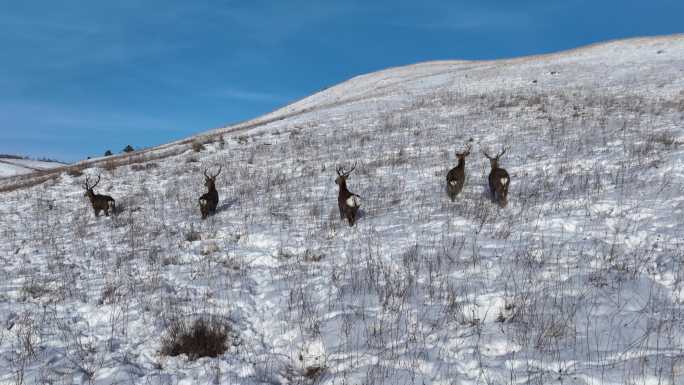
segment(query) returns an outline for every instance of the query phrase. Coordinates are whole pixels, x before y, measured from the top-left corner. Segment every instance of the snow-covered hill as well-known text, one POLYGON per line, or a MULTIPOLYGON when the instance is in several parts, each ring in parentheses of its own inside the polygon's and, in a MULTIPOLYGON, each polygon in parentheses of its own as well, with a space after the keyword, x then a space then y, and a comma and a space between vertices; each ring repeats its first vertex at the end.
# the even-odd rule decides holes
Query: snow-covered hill
POLYGON ((64 166, 64 164, 50 161, 42 161, 26 159, 20 159, 12 157, 4 157, 0 156, 0 178, 5 177, 9 177, 28 174, 37 171, 42 171, 64 166))
POLYGON ((611 42, 553 55, 489 62, 436 62, 397 68, 358 77, 255 120, 129 156, 86 162, 32 181, 3 179, 0 203, 0 275, 0 383, 263 384, 681 384, 684 377, 684 114, 684 35, 611 42), (218 358, 189 359, 160 355, 162 341, 173 321, 199 318, 220 319, 231 326, 229 350, 218 358), (490 167, 481 150, 495 151, 509 147, 501 162, 512 177, 508 208, 500 209, 488 199, 486 176, 490 167), (353 229, 339 220, 335 166, 358 166, 348 181, 350 190, 362 196, 362 215, 353 229), (82 192, 83 174, 103 176, 95 192, 113 195, 121 213, 111 218, 95 217, 82 192), (218 214, 202 222, 197 201, 204 191, 202 171, 217 164, 224 168, 216 183, 221 197, 218 214), (455 203, 445 196, 445 174, 455 163, 454 152, 469 143, 474 147, 466 165, 467 183, 455 203))

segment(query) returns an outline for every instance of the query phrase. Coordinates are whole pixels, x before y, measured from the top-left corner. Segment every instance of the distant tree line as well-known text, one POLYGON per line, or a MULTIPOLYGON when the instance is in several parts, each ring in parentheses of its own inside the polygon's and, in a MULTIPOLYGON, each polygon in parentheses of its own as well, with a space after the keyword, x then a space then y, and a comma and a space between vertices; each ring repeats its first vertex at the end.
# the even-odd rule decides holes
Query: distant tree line
MULTIPOLYGON (((134 152, 135 150, 129 143, 122 151, 122 153, 127 153, 134 152)), ((105 157, 110 156, 114 155, 113 154, 111 150, 106 150, 106 151, 104 154, 105 157)))
POLYGON ((42 157, 34 158, 28 156, 24 156, 9 154, 0 154, 0 158, 6 159, 23 160, 32 160, 44 162, 60 163, 64 164, 66 162, 64 162, 54 159, 46 157, 42 157))

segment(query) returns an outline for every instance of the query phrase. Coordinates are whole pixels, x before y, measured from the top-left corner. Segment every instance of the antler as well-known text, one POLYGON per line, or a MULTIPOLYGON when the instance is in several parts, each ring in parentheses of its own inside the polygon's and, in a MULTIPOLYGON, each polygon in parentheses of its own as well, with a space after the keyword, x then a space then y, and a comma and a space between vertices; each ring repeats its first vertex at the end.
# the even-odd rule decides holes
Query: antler
POLYGON ((504 155, 504 154, 507 150, 507 149, 511 147, 504 147, 504 148, 496 157, 497 159, 504 155))
POLYGON ((463 153, 460 153, 464 156, 468 156, 470 153, 472 146, 471 144, 468 144, 465 149, 463 153))
POLYGON ((357 162, 355 162, 353 167, 347 172, 346 172, 345 176, 349 176, 355 169, 357 165, 357 162))
POLYGON ((212 179, 216 178, 221 172, 222 170, 222 166, 219 166, 219 168, 218 172, 214 175, 213 175, 212 179))
POLYGON ((494 157, 489 156, 484 150, 482 151, 485 156, 489 159, 491 160, 494 159, 498 160, 499 158, 505 154, 505 152, 511 147, 504 147, 503 150, 494 157))
POLYGON ((205 178, 210 179, 214 179, 220 174, 222 170, 222 166, 219 166, 219 169, 217 173, 211 176, 210 177, 207 173, 209 169, 208 168, 204 170, 204 174, 205 178))
POLYGON ((348 171, 345 172, 342 166, 338 166, 336 170, 338 175, 340 176, 347 177, 353 172, 357 165, 357 162, 355 162, 353 167, 348 171))
POLYGON ((98 178, 96 182, 91 187, 90 185, 88 176, 86 176, 86 179, 84 184, 84 188, 87 190, 93 189, 93 188, 97 186, 100 181, 101 175, 98 175, 98 178))

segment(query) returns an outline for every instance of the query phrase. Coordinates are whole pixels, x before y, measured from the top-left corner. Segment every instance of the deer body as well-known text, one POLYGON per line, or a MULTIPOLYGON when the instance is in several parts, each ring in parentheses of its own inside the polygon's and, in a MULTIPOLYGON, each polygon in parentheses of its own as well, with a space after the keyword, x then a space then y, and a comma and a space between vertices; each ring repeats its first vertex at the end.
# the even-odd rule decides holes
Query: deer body
POLYGON ((489 176, 489 185, 492 196, 495 202, 499 202, 498 203, 501 208, 506 207, 507 203, 507 197, 510 178, 506 170, 502 168, 491 169, 489 176))
POLYGON ((105 215, 108 216, 112 213, 115 213, 115 201, 112 197, 107 195, 95 194, 94 187, 98 184, 100 180, 100 176, 98 176, 98 180, 91 186, 87 177, 85 182, 84 187, 86 191, 84 195, 88 197, 90 201, 94 211, 96 217, 100 216, 99 215, 100 211, 104 211, 105 215))
POLYGON ((345 173, 341 167, 337 169, 338 176, 336 179, 336 183, 339 187, 338 204, 341 220, 347 219, 349 226, 353 226, 355 222, 357 213, 361 203, 360 196, 349 191, 347 187, 346 181, 350 173, 354 170, 355 166, 351 170, 345 173))
POLYGON ((470 153, 470 146, 468 146, 465 152, 461 153, 455 153, 458 159, 458 163, 456 167, 452 168, 447 174, 446 178, 447 182, 447 193, 452 202, 454 201, 456 197, 462 190, 464 186, 465 182, 465 159, 470 153))
POLYGON ((215 186, 215 181, 216 177, 221 173, 221 167, 219 170, 215 175, 211 176, 207 175, 207 169, 204 173, 205 177, 205 185, 208 189, 208 192, 202 195, 199 199, 200 208, 202 219, 208 218, 208 215, 215 213, 219 200, 218 192, 215 186))
POLYGON ((507 171, 499 166, 498 161, 501 156, 507 151, 505 149, 495 157, 491 157, 485 152, 484 154, 490 161, 491 170, 488 179, 491 196, 494 202, 498 203, 500 207, 504 208, 507 204, 507 197, 510 181, 510 177, 507 171))

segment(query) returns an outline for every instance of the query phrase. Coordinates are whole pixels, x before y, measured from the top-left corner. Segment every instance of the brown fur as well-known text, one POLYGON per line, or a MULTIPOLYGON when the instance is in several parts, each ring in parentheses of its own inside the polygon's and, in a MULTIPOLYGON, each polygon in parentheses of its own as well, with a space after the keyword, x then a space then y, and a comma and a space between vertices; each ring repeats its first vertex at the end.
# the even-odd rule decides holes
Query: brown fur
POLYGON ((208 192, 202 195, 199 199, 200 208, 202 219, 208 218, 208 215, 215 213, 219 200, 219 195, 217 190, 215 186, 215 182, 216 178, 221 172, 221 166, 218 171, 215 175, 211 176, 207 175, 207 170, 204 171, 205 181, 205 185, 208 189, 208 192))
POLYGON ((456 197, 462 190, 464 186, 465 182, 465 159, 470 153, 471 146, 469 145, 463 153, 455 153, 458 159, 458 163, 456 167, 452 168, 447 174, 446 178, 447 182, 447 193, 452 202, 454 201, 456 197))
POLYGON ((100 216, 99 215, 100 211, 104 211, 106 216, 109 216, 110 214, 114 214, 116 210, 115 201, 112 197, 107 195, 95 194, 94 189, 100 181, 100 176, 98 176, 98 180, 91 186, 87 176, 83 187, 86 191, 84 196, 88 197, 90 201, 94 211, 96 217, 100 216))
POLYGON ((339 186, 338 205, 341 219, 347 219, 350 227, 354 225, 359 207, 359 205, 353 206, 348 205, 348 199, 354 197, 361 198, 356 194, 352 193, 348 190, 346 182, 349 176, 356 166, 355 165, 352 169, 345 173, 341 167, 336 168, 338 176, 335 181, 339 186))
POLYGON ((484 154, 490 161, 491 170, 488 179, 491 196, 493 201, 498 203, 501 208, 506 207, 508 202, 507 196, 510 183, 510 177, 507 171, 499 166, 498 162, 500 157, 505 153, 507 149, 505 149, 495 157, 490 157, 485 151, 484 154))

